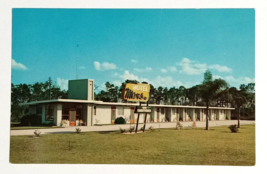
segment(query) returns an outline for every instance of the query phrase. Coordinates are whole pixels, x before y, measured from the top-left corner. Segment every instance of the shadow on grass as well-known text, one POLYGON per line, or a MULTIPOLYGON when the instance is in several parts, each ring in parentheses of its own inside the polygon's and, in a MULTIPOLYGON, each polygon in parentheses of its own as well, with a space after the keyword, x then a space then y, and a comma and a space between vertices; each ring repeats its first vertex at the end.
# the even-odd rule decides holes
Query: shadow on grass
POLYGON ((120 131, 99 131, 99 134, 105 134, 116 133, 117 132, 118 133, 120 131))
POLYGON ((223 133, 231 133, 236 134, 241 132, 237 132, 225 131, 220 131, 223 133))
POLYGON ((68 134, 76 134, 76 132, 72 131, 63 131, 61 132, 47 132, 44 134, 63 134, 61 133, 68 134))

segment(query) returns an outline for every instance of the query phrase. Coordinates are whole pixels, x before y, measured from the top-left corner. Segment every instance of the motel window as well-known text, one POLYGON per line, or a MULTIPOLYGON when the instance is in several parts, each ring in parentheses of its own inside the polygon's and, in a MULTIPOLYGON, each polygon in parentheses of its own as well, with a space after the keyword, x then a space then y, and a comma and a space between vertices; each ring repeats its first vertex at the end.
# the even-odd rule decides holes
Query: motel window
POLYGON ((45 111, 46 115, 45 119, 46 121, 50 121, 54 120, 54 110, 53 106, 49 105, 47 105, 46 108, 46 113, 45 111))
POLYGON ((159 122, 159 108, 157 108, 157 122, 159 122))
POLYGON ((77 108, 76 111, 76 120, 81 120, 82 118, 82 108, 77 108))
POLYGON ((36 110, 37 115, 42 115, 42 106, 37 106, 37 112, 36 110))
POLYGON ((96 115, 96 106, 94 106, 94 115, 96 115))
POLYGON ((172 115, 176 114, 175 113, 175 108, 172 108, 172 115))
POLYGON ((164 108, 161 108, 161 114, 164 114, 164 108))
POLYGON ((122 107, 118 108, 118 115, 124 115, 124 109, 125 108, 122 107))

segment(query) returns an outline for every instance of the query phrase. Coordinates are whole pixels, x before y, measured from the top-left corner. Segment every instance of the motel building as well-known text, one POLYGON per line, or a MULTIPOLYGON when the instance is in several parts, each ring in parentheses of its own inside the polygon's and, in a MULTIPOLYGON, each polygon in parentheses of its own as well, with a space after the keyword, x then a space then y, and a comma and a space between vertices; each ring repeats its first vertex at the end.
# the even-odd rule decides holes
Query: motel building
MULTIPOLYGON (((21 105, 28 105, 30 114, 34 114, 42 116, 42 123, 53 123, 58 126, 62 124, 65 126, 93 126, 97 124, 114 124, 115 119, 119 117, 124 117, 127 123, 136 123, 138 114, 135 111, 135 107, 140 105, 137 103, 118 103, 98 101, 94 101, 94 81, 87 79, 69 80, 68 89, 68 99, 57 99, 38 101, 34 101, 26 103, 22 103, 21 105)), ((147 114, 147 122, 176 122, 177 120, 182 121, 205 121, 206 115, 204 106, 194 106, 172 105, 163 105, 149 104, 152 112, 147 114)), ((231 120, 231 111, 235 108, 215 107, 209 107, 210 120, 231 120)), ((141 112, 139 119, 139 123, 144 123, 145 118, 145 114, 141 112)))

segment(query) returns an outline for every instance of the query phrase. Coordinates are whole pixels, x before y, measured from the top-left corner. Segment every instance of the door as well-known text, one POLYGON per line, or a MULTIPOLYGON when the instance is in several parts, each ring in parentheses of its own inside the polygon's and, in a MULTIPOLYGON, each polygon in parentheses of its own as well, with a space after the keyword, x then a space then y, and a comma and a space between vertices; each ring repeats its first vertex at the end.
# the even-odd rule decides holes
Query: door
POLYGON ((159 108, 157 108, 157 122, 159 122, 159 108))
POLYGON ((75 110, 71 110, 70 112, 69 110, 69 126, 76 126, 76 111, 75 110))
POLYGON ((111 108, 111 124, 114 124, 116 117, 116 108, 117 107, 113 106, 111 108))
POLYGON ((131 111, 130 119, 130 123, 135 123, 134 112, 135 108, 133 107, 131 107, 130 113, 131 111))

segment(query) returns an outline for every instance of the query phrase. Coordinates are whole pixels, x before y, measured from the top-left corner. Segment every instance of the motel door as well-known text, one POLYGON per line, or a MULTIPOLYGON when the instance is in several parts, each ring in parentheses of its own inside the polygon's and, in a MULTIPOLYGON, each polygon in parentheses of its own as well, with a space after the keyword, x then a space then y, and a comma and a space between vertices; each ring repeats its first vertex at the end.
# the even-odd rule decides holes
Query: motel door
POLYGON ((71 110, 70 112, 69 110, 69 126, 76 126, 76 111, 75 110, 71 110))
POLYGON ((117 107, 113 106, 111 108, 111 124, 114 124, 116 117, 116 108, 117 107))
POLYGON ((135 108, 133 107, 131 107, 131 114, 130 119, 130 123, 135 123, 135 119, 134 112, 135 108))
POLYGON ((160 113, 159 108, 157 108, 157 122, 159 122, 159 115, 160 113))

